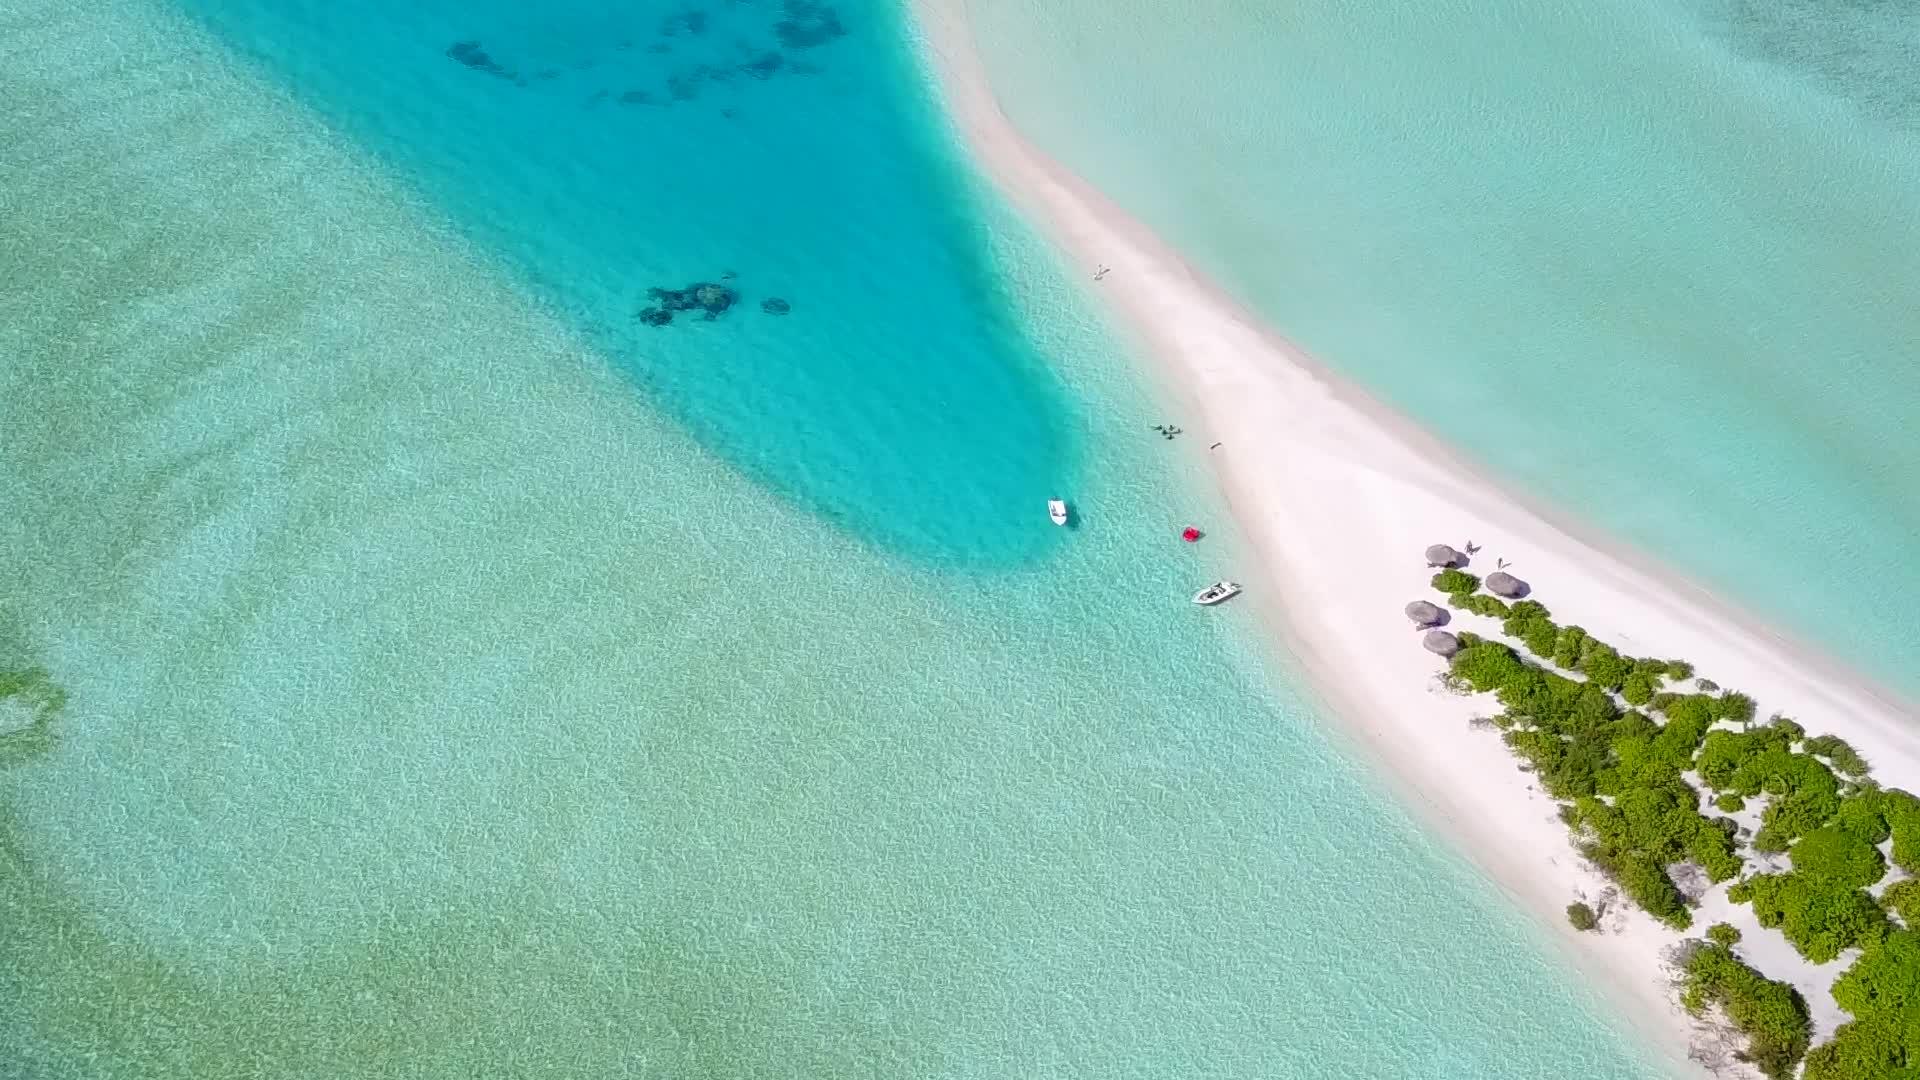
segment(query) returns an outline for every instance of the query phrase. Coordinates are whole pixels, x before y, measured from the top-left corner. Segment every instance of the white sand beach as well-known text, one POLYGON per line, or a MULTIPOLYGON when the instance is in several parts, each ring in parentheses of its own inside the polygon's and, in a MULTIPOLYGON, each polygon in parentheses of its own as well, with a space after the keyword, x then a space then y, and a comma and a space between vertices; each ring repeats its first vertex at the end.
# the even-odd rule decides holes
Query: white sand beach
MULTIPOLYGON (((1206 453, 1261 562, 1241 572, 1251 600, 1264 606, 1282 649, 1300 666, 1343 724, 1416 805, 1603 982, 1647 1040, 1674 1061, 1711 1057, 1711 1036, 1679 1009, 1662 956, 1681 937, 1639 912, 1611 911, 1600 933, 1575 934, 1561 914, 1569 901, 1599 898, 1607 884, 1574 851, 1549 799, 1520 771, 1494 732, 1469 728, 1469 719, 1496 710, 1492 699, 1456 697, 1435 684, 1444 663, 1426 652, 1401 609, 1411 599, 1434 599, 1421 553, 1428 543, 1480 544, 1472 569, 1484 575, 1504 559, 1563 623, 1578 623, 1632 655, 1690 659, 1701 675, 1754 696, 1761 716, 1784 712, 1814 732, 1842 736, 1866 756, 1883 785, 1920 789, 1920 747, 1907 708, 1893 696, 1635 555, 1613 549, 1522 499, 1277 336, 1096 191, 1030 145, 1000 111, 956 1, 921 0, 918 8, 927 49, 956 122, 986 171, 1086 273, 1088 283, 1154 359, 1194 452, 1206 453)), ((1714 921, 1731 921, 1746 934, 1739 952, 1769 976, 1794 979, 1813 1009, 1817 1043, 1842 1019, 1826 988, 1854 955, 1815 969, 1716 887, 1696 914, 1695 934, 1714 921)), ((1457 613, 1454 627, 1497 633, 1494 621, 1457 613)), ((1718 1076, 1747 1071, 1721 1057, 1718 1076)))

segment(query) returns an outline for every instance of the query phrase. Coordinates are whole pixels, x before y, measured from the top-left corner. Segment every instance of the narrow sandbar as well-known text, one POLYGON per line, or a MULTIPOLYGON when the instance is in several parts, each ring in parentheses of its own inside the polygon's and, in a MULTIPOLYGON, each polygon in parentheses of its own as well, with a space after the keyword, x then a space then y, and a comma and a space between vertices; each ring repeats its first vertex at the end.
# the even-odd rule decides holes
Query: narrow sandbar
MULTIPOLYGON (((1303 671, 1334 714, 1415 804, 1496 882, 1582 959, 1656 1048, 1677 1062, 1707 1034, 1678 1007, 1664 955, 1684 937, 1638 911, 1618 911, 1599 934, 1575 934, 1560 915, 1569 901, 1601 894, 1607 882, 1575 852, 1551 800, 1522 772, 1495 734, 1470 729, 1469 720, 1497 709, 1488 699, 1457 696, 1438 685, 1443 662, 1426 652, 1401 610, 1410 599, 1435 600, 1421 552, 1429 543, 1479 544, 1474 570, 1484 573, 1501 561, 1537 586, 1555 611, 1634 655, 1686 658, 1715 681, 1755 697, 1759 716, 1787 713, 1815 733, 1841 736, 1862 752, 1885 787, 1920 787, 1920 749, 1905 705, 1892 694, 1631 551, 1514 492, 1324 367, 1259 321, 1103 195, 1029 143, 1001 111, 955 0, 919 0, 924 46, 957 127, 984 170, 1052 239, 1140 345, 1167 394, 1186 409, 1187 445, 1206 454, 1260 561, 1239 573, 1275 631, 1277 645, 1303 671)), ((1815 967, 1800 959, 1776 932, 1760 930, 1749 909, 1727 904, 1724 887, 1713 890, 1697 914, 1695 932, 1720 919, 1742 927, 1748 959, 1771 977, 1792 980, 1809 1000, 1818 1043, 1843 1019, 1826 988, 1846 962, 1815 967)), ((1458 625, 1492 634, 1498 624, 1462 615, 1458 625)))

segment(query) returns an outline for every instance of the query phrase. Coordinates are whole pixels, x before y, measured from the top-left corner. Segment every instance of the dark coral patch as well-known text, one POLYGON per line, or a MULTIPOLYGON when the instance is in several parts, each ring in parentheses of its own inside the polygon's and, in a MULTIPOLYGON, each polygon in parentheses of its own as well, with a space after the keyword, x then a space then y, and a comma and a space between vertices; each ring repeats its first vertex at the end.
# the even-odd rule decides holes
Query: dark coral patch
POLYGON ((774 30, 781 43, 789 48, 806 49, 826 44, 844 35, 846 31, 836 9, 813 0, 787 0, 784 6, 786 17, 775 24, 774 30))
POLYGON ((777 51, 769 51, 750 62, 740 65, 740 70, 756 79, 769 79, 784 66, 785 57, 777 51))
POLYGON ((461 41, 453 44, 446 50, 445 55, 470 68, 503 79, 514 80, 515 76, 512 72, 499 64, 483 49, 478 41, 461 41))
POLYGON ((655 287, 648 289, 648 297, 656 302, 657 306, 644 309, 639 316, 650 325, 662 325, 671 320, 673 312, 701 310, 706 320, 714 320, 731 308, 738 299, 738 293, 730 287, 712 282, 696 282, 682 289, 655 287))
POLYGON ((697 10, 688 10, 669 15, 661 20, 659 34, 663 36, 678 36, 682 34, 699 35, 707 31, 708 17, 705 12, 697 10))

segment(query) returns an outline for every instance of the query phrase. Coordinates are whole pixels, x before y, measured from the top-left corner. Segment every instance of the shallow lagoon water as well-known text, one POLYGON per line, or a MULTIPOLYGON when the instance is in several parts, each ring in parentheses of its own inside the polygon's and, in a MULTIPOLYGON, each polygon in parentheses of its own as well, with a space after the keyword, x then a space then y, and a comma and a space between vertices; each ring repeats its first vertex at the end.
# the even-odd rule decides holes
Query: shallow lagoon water
POLYGON ((181 6, 348 136, 367 147, 569 320, 705 445, 801 505, 847 521, 857 533, 918 558, 1015 562, 1036 556, 1058 538, 1031 530, 1018 508, 1072 468, 1076 450, 1057 389, 1032 351, 1004 346, 1017 335, 993 277, 967 242, 978 227, 951 153, 922 97, 875 90, 912 84, 891 11, 856 4, 758 3, 608 5, 600 2, 410 4, 292 2, 261 5, 188 0, 181 6), (662 328, 639 321, 650 287, 678 288, 703 280, 738 289, 738 308, 712 323, 693 312, 662 328), (769 297, 792 306, 785 317, 762 313, 769 297))
MULTIPOLYGON (((274 21, 124 2, 80 13, 31 0, 0 17, 4 89, 10 262, 0 298, 0 500, 0 642, 9 663, 40 662, 72 693, 50 748, 0 774, 0 1040, 29 1077, 1332 1075, 1502 1078, 1654 1075, 1527 922, 1371 786, 1270 666, 1247 609, 1196 610, 1186 594, 1235 568, 1237 543, 1190 447, 1149 437, 1153 406, 1026 233, 958 176, 930 112, 858 102, 917 90, 887 9, 842 4, 848 32, 788 94, 724 107, 803 110, 812 156, 880 155, 926 180, 922 245, 905 248, 882 182, 822 220, 792 212, 792 157, 697 173, 723 119, 655 116, 620 203, 596 199, 611 164, 532 122, 536 92, 444 54, 467 39, 516 72, 566 50, 510 48, 482 11, 405 26, 287 6, 274 21), (645 285, 699 279, 732 268, 749 303, 713 323, 640 328, 630 318, 645 285), (276 56, 343 57, 362 42, 382 93, 354 99, 276 56), (452 171, 408 133, 412 108, 478 164, 452 171), (751 373, 779 400, 737 416, 719 384, 751 373), (1077 531, 1046 525, 1042 500, 1059 491, 1083 511, 1077 531), (524 179, 516 206, 480 164, 524 179), (925 386, 829 385, 850 372, 925 386), (787 296, 791 314, 765 318, 751 300, 787 296), (1177 540, 1188 520, 1210 526, 1198 549, 1177 540), (867 368, 914 345, 919 364, 867 368)), ((576 44, 612 36, 547 12, 540 22, 576 44)))
POLYGON ((1140 217, 1284 334, 1531 495, 1605 531, 1895 688, 1919 695, 1920 447, 1909 431, 1920 410, 1920 318, 1911 300, 1920 279, 1919 21, 1901 4, 1809 4, 1796 0, 1606 0, 1573 9, 1505 0, 1453 0, 1432 4, 1208 0, 1200 4, 968 1, 983 55, 1010 117, 1043 147, 1140 217))

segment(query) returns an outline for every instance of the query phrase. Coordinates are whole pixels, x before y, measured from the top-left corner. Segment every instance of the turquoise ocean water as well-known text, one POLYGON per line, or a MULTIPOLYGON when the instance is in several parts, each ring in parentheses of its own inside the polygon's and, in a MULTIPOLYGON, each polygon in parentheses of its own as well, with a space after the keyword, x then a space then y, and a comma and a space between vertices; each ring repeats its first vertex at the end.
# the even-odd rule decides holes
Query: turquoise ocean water
POLYGON ((1111 194, 1282 331, 1502 476, 1910 694, 1919 693, 1920 587, 1920 363, 1920 20, 1908 5, 1787 0, 1601 0, 1572 6, 1489 0, 1421 4, 1243 0, 1129 4, 967 0, 991 74, 1011 117, 1046 149, 1111 194))
POLYGON ((1033 239, 962 172, 891 5, 241 4, 21 0, 0 11, 0 218, 9 258, 0 267, 0 660, 43 664, 71 694, 50 741, 0 759, 0 1077, 1206 1077, 1631 1078, 1659 1072, 1533 927, 1371 785, 1292 689, 1274 678, 1247 609, 1196 610, 1185 596, 1239 563, 1193 446, 1151 438, 1154 407, 1033 239), (717 321, 636 322, 645 291, 731 274, 742 303, 717 321), (1077 501, 1078 528, 1049 527, 1041 501, 1058 492, 1077 501), (1175 536, 1190 521, 1212 532, 1194 549, 1175 536))

